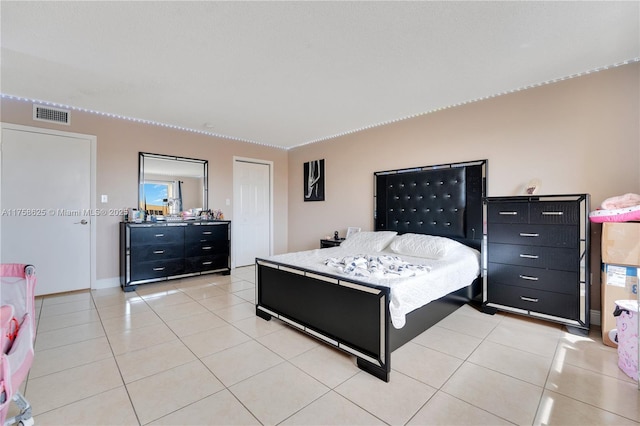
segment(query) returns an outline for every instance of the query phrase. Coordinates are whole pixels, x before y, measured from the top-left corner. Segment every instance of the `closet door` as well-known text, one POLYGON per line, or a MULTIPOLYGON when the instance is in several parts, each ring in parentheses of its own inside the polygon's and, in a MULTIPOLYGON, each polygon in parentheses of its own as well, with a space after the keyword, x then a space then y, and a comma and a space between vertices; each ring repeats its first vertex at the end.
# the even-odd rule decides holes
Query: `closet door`
POLYGON ((256 257, 265 257, 271 254, 271 213, 272 209, 271 190, 271 164, 257 161, 234 159, 234 205, 231 237, 232 243, 232 262, 235 267, 254 265, 256 257))

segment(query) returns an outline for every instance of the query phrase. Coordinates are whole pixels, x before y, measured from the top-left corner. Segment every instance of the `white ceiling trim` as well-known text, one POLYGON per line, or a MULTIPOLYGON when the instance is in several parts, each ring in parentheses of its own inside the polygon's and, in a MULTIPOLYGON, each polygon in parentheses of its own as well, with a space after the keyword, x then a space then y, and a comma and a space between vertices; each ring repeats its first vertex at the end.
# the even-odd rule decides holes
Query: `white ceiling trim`
POLYGON ((287 147, 266 144, 258 141, 248 140, 226 135, 218 134, 202 130, 184 127, 176 125, 138 118, 125 116, 108 112, 98 111, 72 105, 61 104, 54 102, 37 99, 32 99, 14 95, 1 93, 0 97, 4 99, 27 102, 50 107, 60 108, 92 114, 106 117, 138 123, 162 127, 210 136, 220 138, 242 142, 250 143, 284 149, 287 147))
POLYGON ((138 118, 123 116, 111 113, 92 110, 71 105, 59 104, 54 102, 25 98, 18 96, 7 94, 0 94, 0 97, 8 99, 29 102, 52 107, 61 108, 78 111, 128 121, 162 127, 231 140, 261 145, 281 149, 287 150, 306 145, 333 139, 366 130, 422 116, 444 110, 497 97, 567 80, 634 63, 640 62, 640 57, 636 57, 631 59, 610 65, 600 67, 547 81, 541 82, 510 90, 437 108, 424 112, 405 117, 373 124, 349 131, 305 142, 292 146, 286 146, 272 145, 256 141, 243 139, 235 137, 202 130, 189 128, 171 124, 157 122, 138 118))
POLYGON ((433 113, 444 110, 461 106, 468 104, 490 99, 497 97, 554 83, 591 74, 629 64, 640 62, 640 57, 637 57, 610 65, 600 67, 547 81, 542 82, 529 85, 519 88, 509 90, 486 96, 457 103, 446 106, 433 109, 428 111, 397 119, 374 124, 350 131, 309 141, 292 147, 292 148, 318 142, 332 139, 346 135, 373 128, 433 113))

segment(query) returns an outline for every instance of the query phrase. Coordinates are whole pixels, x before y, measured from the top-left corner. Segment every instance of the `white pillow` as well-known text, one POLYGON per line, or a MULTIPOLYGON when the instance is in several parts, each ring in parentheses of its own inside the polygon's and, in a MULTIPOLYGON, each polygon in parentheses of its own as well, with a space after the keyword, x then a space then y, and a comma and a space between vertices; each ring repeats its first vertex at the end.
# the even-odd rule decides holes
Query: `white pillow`
POLYGON ((408 233, 402 235, 396 236, 390 244, 390 248, 393 252, 410 256, 427 258, 432 259, 439 259, 445 256, 452 250, 463 244, 448 238, 430 235, 414 234, 408 233))
POLYGON ((352 235, 339 246, 348 250, 359 251, 367 253, 377 252, 381 251, 389 245, 389 244, 398 233, 394 231, 380 231, 376 232, 366 231, 362 231, 352 235))

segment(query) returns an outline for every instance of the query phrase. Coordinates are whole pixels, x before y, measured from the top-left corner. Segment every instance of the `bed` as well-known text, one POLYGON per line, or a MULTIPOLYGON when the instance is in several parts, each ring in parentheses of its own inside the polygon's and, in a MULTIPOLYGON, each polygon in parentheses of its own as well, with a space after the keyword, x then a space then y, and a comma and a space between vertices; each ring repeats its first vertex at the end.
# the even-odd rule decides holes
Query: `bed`
MULTIPOLYGON (((360 253, 359 247, 343 243, 346 247, 313 250, 256 259, 256 314, 267 321, 274 317, 320 340, 355 356, 359 368, 385 381, 390 378, 392 352, 480 294, 482 281, 479 276, 468 277, 454 289, 438 295, 429 302, 402 314, 401 320, 390 304, 398 299, 397 287, 405 287, 406 282, 396 285, 362 276, 346 275, 336 270, 329 260, 362 254, 377 256, 390 256, 399 255, 389 248, 404 236, 422 235, 446 238, 457 242, 461 251, 475 252, 478 259, 482 243, 483 210, 482 199, 486 190, 486 159, 471 162, 447 164, 374 173, 374 232, 385 237, 386 245, 375 253, 360 253)), ((401 253, 401 260, 412 266, 420 264, 435 268, 435 263, 401 253)), ((416 286, 416 282, 426 282, 430 272, 409 279, 407 286, 416 286)), ((447 282, 447 278, 439 277, 440 282, 447 282)))

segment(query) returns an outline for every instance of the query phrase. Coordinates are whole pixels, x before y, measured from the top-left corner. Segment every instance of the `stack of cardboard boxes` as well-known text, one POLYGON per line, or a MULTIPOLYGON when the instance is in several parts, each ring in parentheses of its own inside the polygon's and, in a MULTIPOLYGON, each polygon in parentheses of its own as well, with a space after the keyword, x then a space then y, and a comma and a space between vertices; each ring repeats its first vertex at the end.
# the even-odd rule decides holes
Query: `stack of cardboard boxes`
POLYGON ((602 289, 601 293, 602 301, 601 314, 602 338, 605 345, 617 347, 617 344, 610 339, 609 332, 616 327, 616 319, 613 315, 616 305, 615 300, 636 300, 638 296, 638 284, 640 273, 640 222, 608 222, 603 224, 602 235, 602 289))

